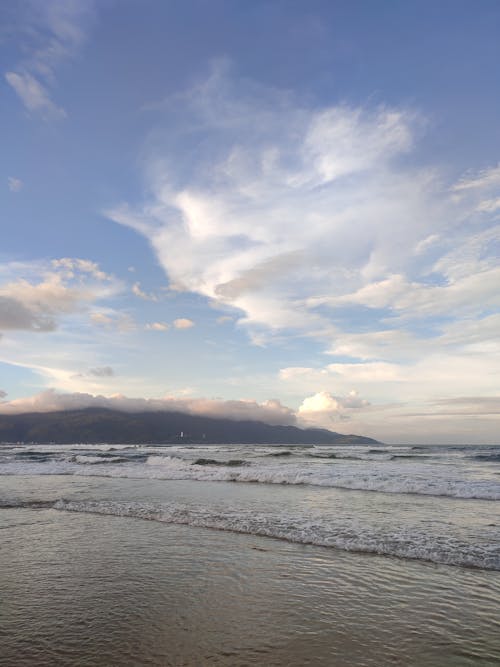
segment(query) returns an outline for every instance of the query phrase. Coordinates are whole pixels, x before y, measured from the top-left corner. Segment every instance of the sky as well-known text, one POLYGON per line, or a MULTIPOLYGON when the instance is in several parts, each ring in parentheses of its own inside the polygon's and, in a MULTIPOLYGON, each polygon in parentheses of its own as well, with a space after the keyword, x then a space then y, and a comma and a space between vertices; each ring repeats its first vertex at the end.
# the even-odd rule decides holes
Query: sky
POLYGON ((0 414, 100 406, 132 411, 161 409, 325 428, 370 436, 388 442, 497 443, 500 424, 500 92, 500 6, 496 0, 465 1, 245 0, 25 0, 1 4, 0 13, 1 104, 0 219, 0 414))

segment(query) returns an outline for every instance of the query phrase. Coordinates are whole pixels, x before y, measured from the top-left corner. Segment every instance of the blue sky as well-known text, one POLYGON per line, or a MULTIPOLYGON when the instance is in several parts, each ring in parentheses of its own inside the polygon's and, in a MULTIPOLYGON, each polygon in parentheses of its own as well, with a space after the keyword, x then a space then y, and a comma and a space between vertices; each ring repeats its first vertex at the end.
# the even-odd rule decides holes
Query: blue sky
POLYGON ((2 242, 0 246, 0 411, 103 405, 129 409, 183 409, 194 413, 256 418, 367 434, 387 441, 492 442, 498 439, 500 356, 500 176, 499 7, 497 2, 259 2, 57 1, 6 3, 0 10, 2 161, 0 179, 2 242))

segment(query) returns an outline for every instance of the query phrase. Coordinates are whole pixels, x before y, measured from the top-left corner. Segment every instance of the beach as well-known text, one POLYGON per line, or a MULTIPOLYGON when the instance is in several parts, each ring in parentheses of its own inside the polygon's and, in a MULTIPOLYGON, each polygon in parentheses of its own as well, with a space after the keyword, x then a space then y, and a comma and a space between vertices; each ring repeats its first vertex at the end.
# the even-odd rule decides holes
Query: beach
MULTIPOLYGON (((390 458, 402 450, 382 446, 383 452, 349 447, 303 449, 235 446, 205 449, 195 448, 113 448, 78 445, 65 447, 33 446, 2 448, 0 525, 1 665, 125 665, 350 665, 498 665, 500 658, 500 553, 498 500, 459 496, 495 495, 498 463, 470 458, 471 453, 425 450, 421 460, 390 458), (443 468, 428 478, 451 495, 387 492, 389 480, 412 475, 414 483, 424 465, 443 468), (386 484, 386 491, 334 487, 332 468, 345 455, 344 466, 358 466, 360 483, 367 460, 373 470, 365 485, 386 484), (281 473, 282 483, 239 481, 238 475, 263 475, 267 465, 267 475, 281 473), (296 467, 320 483, 291 482, 296 467)), ((337 482, 346 484, 347 468, 336 471, 337 482)), ((496 455, 492 448, 474 456, 496 455)))

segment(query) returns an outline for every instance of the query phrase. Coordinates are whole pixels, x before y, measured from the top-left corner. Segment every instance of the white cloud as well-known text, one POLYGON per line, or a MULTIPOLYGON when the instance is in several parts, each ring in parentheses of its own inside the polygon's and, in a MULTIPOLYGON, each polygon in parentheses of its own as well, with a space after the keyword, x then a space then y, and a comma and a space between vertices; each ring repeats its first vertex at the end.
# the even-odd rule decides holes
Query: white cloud
POLYGON ((132 287, 132 291, 134 295, 144 300, 150 301, 154 301, 154 302, 158 301, 158 296, 153 293, 148 293, 142 290, 140 283, 136 282, 132 287))
MULTIPOLYGON (((330 352, 337 357, 351 357, 353 361, 339 360, 321 367, 295 367, 283 368, 278 375, 285 386, 284 391, 295 394, 306 391, 325 391, 337 395, 347 395, 354 386, 373 405, 381 406, 392 403, 412 405, 413 409, 439 397, 446 397, 451 400, 462 395, 467 390, 471 396, 497 395, 500 370, 500 314, 495 314, 479 320, 475 318, 444 326, 439 334, 427 339, 401 331, 386 331, 357 334, 342 334, 332 345, 330 352)), ((478 438, 480 430, 484 425, 478 425, 478 438)), ((379 430, 378 437, 385 438, 379 430)))
POLYGON ((47 0, 43 2, 29 1, 19 8, 18 40, 25 56, 13 69, 5 74, 6 80, 15 91, 28 111, 40 114, 45 120, 66 117, 66 111, 52 100, 49 88, 54 86, 56 71, 63 63, 74 56, 81 46, 85 38, 85 29, 92 17, 94 4, 93 0, 47 0))
POLYGON ((437 234, 431 234, 418 242, 415 248, 414 253, 417 255, 425 253, 428 249, 436 244, 440 240, 440 236, 437 234))
POLYGON ((498 198, 489 199, 481 201, 478 205, 477 208, 478 211, 486 213, 494 213, 500 209, 500 197, 496 197, 498 198))
POLYGON ((163 322, 155 322, 151 323, 147 323, 145 327, 146 329, 156 331, 167 331, 170 327, 171 326, 167 323, 163 322))
POLYGON ((66 258, 55 259, 51 261, 52 266, 68 279, 74 278, 77 273, 86 274, 100 281, 112 281, 112 276, 102 271, 97 263, 90 260, 78 258, 66 258))
MULTIPOLYGON (((322 318, 306 310, 304 298, 324 289, 340 291, 353 279, 353 266, 361 268, 370 260, 373 241, 382 237, 389 246, 400 243, 399 236, 415 236, 415 243, 422 238, 422 229, 413 231, 415 211, 430 229, 433 216, 427 215, 426 194, 430 181, 428 173, 405 173, 394 163, 410 149, 418 122, 414 114, 382 107, 368 110, 344 106, 317 110, 295 108, 277 94, 270 105, 266 100, 235 100, 223 95, 231 84, 217 77, 186 97, 186 118, 204 129, 210 152, 175 158, 175 171, 168 166, 168 156, 155 154, 149 168, 154 197, 137 213, 125 205, 109 212, 110 217, 147 235, 175 287, 198 293, 244 312, 243 322, 251 327, 263 324, 277 329, 291 326, 302 330, 325 325, 322 318), (392 224, 401 234, 383 231, 392 224)), ((274 97, 267 91, 261 95, 274 97)))
POLYGON ((28 73, 6 72, 5 77, 10 86, 14 89, 28 111, 34 112, 38 112, 45 118, 63 118, 67 115, 63 108, 57 106, 51 99, 47 89, 35 77, 28 73))
POLYGON ((24 184, 23 184, 22 180, 19 179, 14 177, 8 177, 8 187, 11 192, 18 192, 22 189, 24 184))
POLYGON ((454 185, 452 189, 453 191, 458 192, 469 190, 485 189, 494 186, 500 186, 500 164, 495 167, 485 169, 476 174, 469 174, 465 176, 454 185))
POLYGON ((325 305, 336 307, 346 304, 358 304, 374 308, 392 308, 397 316, 403 312, 407 318, 421 317, 427 315, 449 314, 455 316, 466 314, 480 313, 492 307, 496 308, 500 307, 500 292, 497 287, 500 282, 500 266, 489 270, 481 271, 450 281, 444 285, 426 285, 407 281, 402 275, 394 275, 382 281, 368 284, 353 293, 334 298, 311 299, 309 302, 312 306, 325 305))
POLYGON ((173 324, 176 329, 186 329, 190 328, 194 326, 194 322, 191 320, 187 318, 179 318, 174 320, 173 324))
POLYGON ((5 398, 8 394, 8 393, 2 390, 0 390, 0 400, 5 398))
POLYGON ((360 398, 356 391, 352 390, 347 396, 333 396, 330 392, 322 391, 306 398, 299 407, 297 413, 301 423, 307 426, 313 425, 328 428, 332 428, 332 422, 343 421, 349 420, 351 411, 366 408, 370 405, 368 401, 360 398))
POLYGON ((317 109, 304 107, 287 95, 247 82, 234 82, 219 65, 207 81, 175 99, 180 134, 191 129, 203 137, 203 147, 179 152, 170 132, 164 142, 157 130, 147 169, 152 197, 136 211, 126 204, 108 212, 115 221, 133 228, 149 239, 174 288, 200 294, 221 307, 233 307, 253 339, 263 339, 265 329, 275 333, 292 329, 310 336, 330 338, 336 325, 335 314, 322 306, 358 305, 394 309, 396 317, 431 317, 447 302, 446 311, 454 318, 483 308, 498 305, 493 289, 495 271, 474 248, 489 232, 487 219, 480 230, 469 223, 477 208, 471 183, 494 182, 496 170, 460 182, 452 192, 436 168, 413 168, 409 158, 424 124, 418 114, 410 110, 383 107, 355 108, 344 105, 317 109), (475 257, 460 271, 450 272, 451 257, 458 247, 475 257), (459 203, 455 197, 459 188, 462 194, 459 203))

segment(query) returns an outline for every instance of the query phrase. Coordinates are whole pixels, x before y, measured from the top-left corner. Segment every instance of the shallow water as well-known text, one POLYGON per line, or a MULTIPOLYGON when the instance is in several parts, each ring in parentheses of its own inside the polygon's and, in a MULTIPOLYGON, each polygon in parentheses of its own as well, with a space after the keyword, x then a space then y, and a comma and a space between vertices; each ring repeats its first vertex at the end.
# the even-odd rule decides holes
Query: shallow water
POLYGON ((498 448, 467 450, 463 448, 273 448, 269 447, 119 448, 100 447, 4 447, 0 460, 0 666, 97 665, 293 665, 358 666, 500 665, 500 503, 492 497, 500 487, 500 462, 491 459, 498 448), (342 488, 348 475, 358 487, 342 488), (432 496, 430 489, 446 492, 432 496), (261 481, 244 481, 251 475, 261 481))
POLYGON ((500 658, 500 579, 497 573, 355 554, 261 538, 125 518, 17 508, 1 512, 0 589, 1 665, 47 666, 172 665, 334 665, 338 666, 423 665, 497 665, 500 658))

